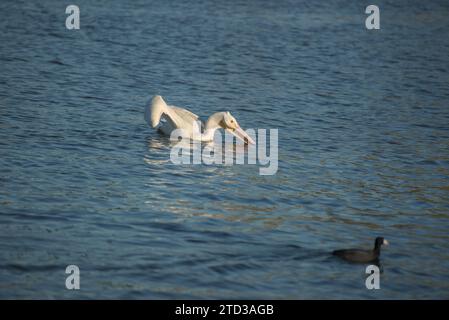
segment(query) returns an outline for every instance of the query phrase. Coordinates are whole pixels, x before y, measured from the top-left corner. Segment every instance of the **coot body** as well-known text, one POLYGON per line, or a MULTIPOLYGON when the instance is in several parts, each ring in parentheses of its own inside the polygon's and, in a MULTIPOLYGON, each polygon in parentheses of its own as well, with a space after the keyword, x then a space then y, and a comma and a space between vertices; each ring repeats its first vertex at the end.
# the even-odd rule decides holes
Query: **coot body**
POLYGON ((345 249, 333 251, 333 255, 337 256, 341 258, 350 262, 363 263, 377 261, 380 255, 380 249, 381 245, 388 245, 388 241, 381 237, 376 237, 375 242, 374 249, 370 250, 356 249, 345 249))

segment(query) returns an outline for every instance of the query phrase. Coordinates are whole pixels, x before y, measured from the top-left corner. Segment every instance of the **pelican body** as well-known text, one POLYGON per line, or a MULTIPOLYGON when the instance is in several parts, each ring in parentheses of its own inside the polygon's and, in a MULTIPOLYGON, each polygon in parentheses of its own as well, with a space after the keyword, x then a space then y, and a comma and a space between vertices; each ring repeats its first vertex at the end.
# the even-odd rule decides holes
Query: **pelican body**
POLYGON ((228 112, 221 112, 215 113, 209 117, 207 121, 203 124, 199 119, 197 115, 183 108, 167 105, 161 96, 157 95, 152 98, 150 105, 145 107, 145 121, 153 128, 158 127, 159 131, 166 135, 170 135, 173 131, 178 129, 182 132, 182 136, 195 140, 207 142, 213 141, 214 136, 216 129, 224 129, 246 143, 255 144, 254 140, 242 129, 234 117, 228 112))

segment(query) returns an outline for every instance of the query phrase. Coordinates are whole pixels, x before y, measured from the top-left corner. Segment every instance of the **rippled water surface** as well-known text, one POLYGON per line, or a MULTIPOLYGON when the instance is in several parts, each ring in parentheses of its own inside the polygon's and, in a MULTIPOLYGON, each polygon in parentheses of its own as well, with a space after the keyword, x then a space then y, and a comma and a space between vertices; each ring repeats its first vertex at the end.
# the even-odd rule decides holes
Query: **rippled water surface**
POLYGON ((319 2, 275 1, 195 1, 76 1, 81 11, 81 30, 66 30, 64 1, 0 1, 0 298, 449 298, 449 36, 449 4, 445 1, 420 2, 376 1, 381 10, 381 30, 368 32, 365 27, 365 4, 354 1, 319 2), (230 110, 244 128, 279 128, 279 170, 275 176, 261 176, 256 165, 174 165, 169 158, 170 146, 166 139, 148 127, 143 118, 143 107, 154 94, 162 95, 171 104, 187 107, 204 118, 218 111, 230 110), (377 234, 386 237, 391 245, 382 252, 381 290, 365 289, 365 266, 345 263, 328 254, 334 249, 348 247, 370 247, 377 234), (76 263, 81 271, 81 291, 65 290, 65 266, 76 263))

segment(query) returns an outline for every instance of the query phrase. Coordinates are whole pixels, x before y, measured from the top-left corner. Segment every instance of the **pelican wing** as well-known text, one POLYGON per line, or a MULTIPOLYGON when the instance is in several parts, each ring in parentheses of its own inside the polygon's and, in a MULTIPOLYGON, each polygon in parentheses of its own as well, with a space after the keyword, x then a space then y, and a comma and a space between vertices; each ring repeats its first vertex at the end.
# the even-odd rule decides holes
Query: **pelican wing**
POLYGON ((186 115, 184 114, 189 112, 188 111, 182 112, 177 111, 176 109, 184 110, 180 108, 174 108, 167 105, 161 96, 155 96, 151 101, 150 106, 146 107, 145 112, 145 119, 149 125, 154 128, 159 124, 161 119, 171 122, 173 128, 181 128, 186 120, 185 121, 186 115))
POLYGON ((199 120, 197 115, 185 109, 174 106, 168 106, 160 96, 155 96, 152 100, 150 106, 145 108, 145 118, 149 125, 150 125, 154 128, 160 124, 162 119, 163 124, 158 128, 163 132, 168 135, 175 129, 183 129, 190 133, 201 131, 202 125, 199 128, 197 122, 199 120))
POLYGON ((191 123, 198 120, 198 116, 195 114, 183 108, 178 107, 174 106, 170 106, 174 112, 178 114, 179 117, 183 118, 183 120, 184 120, 191 123))
MULTIPOLYGON (((200 133, 204 126, 203 122, 199 119, 198 115, 191 112, 186 109, 174 106, 168 106, 169 112, 163 114, 162 118, 167 121, 171 123, 169 130, 174 130, 172 129, 179 128, 186 129, 190 131, 195 130, 200 130, 200 133), (199 121, 199 128, 197 126, 199 121), (179 120, 182 120, 181 123, 179 120), (180 123, 179 126, 177 123, 180 123), (176 122, 176 118, 178 121, 176 122)), ((166 131, 166 128, 163 129, 166 131)))

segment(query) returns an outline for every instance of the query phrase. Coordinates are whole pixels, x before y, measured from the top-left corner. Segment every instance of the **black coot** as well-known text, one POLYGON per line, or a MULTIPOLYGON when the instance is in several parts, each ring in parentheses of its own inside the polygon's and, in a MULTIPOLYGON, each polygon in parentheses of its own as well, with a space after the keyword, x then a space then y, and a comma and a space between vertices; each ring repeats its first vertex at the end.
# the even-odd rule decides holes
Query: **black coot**
POLYGON ((376 261, 380 255, 380 249, 381 245, 388 245, 388 241, 381 237, 376 237, 375 242, 374 249, 370 250, 356 249, 345 249, 333 251, 333 255, 335 255, 343 259, 348 261, 353 262, 363 263, 376 261))

